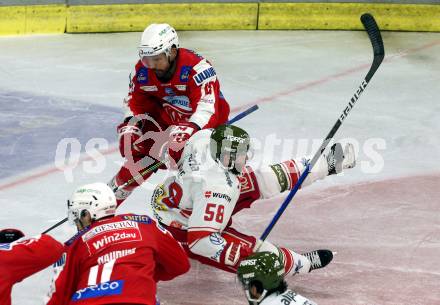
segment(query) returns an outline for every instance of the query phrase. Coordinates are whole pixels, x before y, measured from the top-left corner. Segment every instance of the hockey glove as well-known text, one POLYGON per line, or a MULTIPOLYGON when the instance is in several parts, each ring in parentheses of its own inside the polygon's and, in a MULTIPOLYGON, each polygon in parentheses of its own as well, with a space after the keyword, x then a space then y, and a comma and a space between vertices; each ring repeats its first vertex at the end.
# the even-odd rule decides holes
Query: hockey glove
POLYGON ((134 125, 130 124, 130 120, 126 120, 117 127, 117 131, 119 138, 119 149, 122 157, 130 156, 137 157, 142 157, 148 155, 148 149, 140 139, 142 136, 142 132, 140 127, 140 123, 134 125))
POLYGON ((246 245, 234 242, 228 242, 225 246, 220 256, 220 262, 226 265, 232 266, 236 268, 237 268, 241 260, 245 259, 247 257, 252 254, 252 249, 246 245))
POLYGON ((170 137, 169 141, 168 152, 169 156, 173 159, 176 164, 178 163, 181 157, 183 150, 183 148, 187 140, 196 132, 201 129, 195 123, 189 122, 184 122, 172 127, 170 131, 170 137))

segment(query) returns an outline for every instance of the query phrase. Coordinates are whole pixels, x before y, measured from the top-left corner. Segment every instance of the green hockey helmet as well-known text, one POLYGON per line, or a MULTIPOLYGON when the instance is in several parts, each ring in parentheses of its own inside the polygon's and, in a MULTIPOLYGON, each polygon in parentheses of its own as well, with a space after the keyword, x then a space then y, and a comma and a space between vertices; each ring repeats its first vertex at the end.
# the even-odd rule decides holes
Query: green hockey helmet
POLYGON ((284 282, 284 266, 283 264, 277 255, 271 252, 257 252, 242 260, 237 270, 238 279, 242 285, 249 301, 258 303, 262 301, 268 292, 277 288, 284 282), (259 297, 252 295, 250 291, 252 286, 258 287, 259 297))
POLYGON ((210 139, 210 150, 212 158, 222 164, 226 168, 235 174, 240 174, 246 162, 250 143, 250 139, 249 135, 245 130, 233 125, 222 125, 213 130, 210 139))

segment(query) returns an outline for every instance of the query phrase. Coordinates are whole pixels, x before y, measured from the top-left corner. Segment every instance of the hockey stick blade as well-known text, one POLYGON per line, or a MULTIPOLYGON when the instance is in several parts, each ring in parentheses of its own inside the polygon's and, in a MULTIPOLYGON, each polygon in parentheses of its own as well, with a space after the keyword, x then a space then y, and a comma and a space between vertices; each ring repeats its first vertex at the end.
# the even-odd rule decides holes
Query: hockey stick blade
POLYGON ((366 76, 356 91, 332 128, 315 154, 312 159, 307 165, 304 171, 300 176, 298 180, 281 205, 269 224, 264 231, 260 238, 260 241, 264 241, 267 237, 301 186, 325 149, 355 105, 361 95, 365 90, 369 82, 379 67, 384 57, 384 46, 378 25, 371 14, 366 13, 361 16, 361 20, 368 34, 370 40, 373 47, 374 57, 371 67, 366 76))
POLYGON ((360 18, 363 25, 368 35, 372 45, 373 49, 374 56, 373 63, 365 79, 368 83, 380 65, 384 58, 385 54, 384 50, 384 46, 380 30, 373 16, 369 13, 365 13, 360 18))
MULTIPOLYGON (((164 164, 162 161, 158 161, 160 162, 154 164, 150 167, 145 170, 141 173, 140 174, 141 177, 134 177, 132 178, 124 184, 112 190, 115 192, 120 188, 128 185, 139 179, 144 175, 154 170, 164 164)), ((259 109, 258 105, 254 105, 249 108, 241 112, 227 122, 228 125, 232 124, 240 120, 259 109)), ((49 228, 45 230, 42 234, 45 234, 56 228, 67 221, 69 219, 66 217, 55 224, 49 228)))

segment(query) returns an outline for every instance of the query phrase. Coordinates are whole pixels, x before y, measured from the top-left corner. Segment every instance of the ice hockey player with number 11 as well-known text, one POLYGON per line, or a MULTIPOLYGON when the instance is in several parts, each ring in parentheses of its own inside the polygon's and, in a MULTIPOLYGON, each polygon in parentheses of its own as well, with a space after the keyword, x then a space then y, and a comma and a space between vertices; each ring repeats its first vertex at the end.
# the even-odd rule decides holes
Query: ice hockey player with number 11
MULTIPOLYGON (((206 264, 234 273, 240 261, 256 251, 267 251, 272 252, 282 259, 286 274, 306 273, 325 266, 332 260, 333 255, 331 250, 318 250, 302 254, 284 247, 279 247, 267 241, 259 241, 255 237, 239 232, 232 227, 232 216, 246 208, 250 208, 256 200, 271 198, 292 188, 305 168, 305 158, 288 160, 283 162, 255 169, 246 164, 250 141, 248 133, 241 128, 231 125, 222 125, 213 130, 209 129, 200 131, 193 135, 185 146, 177 174, 170 176, 161 184, 156 187, 151 200, 152 211, 158 219, 184 247, 190 257, 206 264)), ((341 143, 335 143, 330 150, 322 155, 303 184, 305 186, 325 177, 355 166, 354 146, 348 143, 343 149, 341 143)))
POLYGON ((116 215, 117 202, 113 191, 105 183, 93 183, 78 188, 68 202, 68 216, 70 221, 76 225, 79 232, 66 243, 68 248, 63 260, 57 264, 54 280, 48 296, 48 305, 114 305, 118 304, 125 305, 137 304, 148 305, 156 305, 156 282, 170 280, 188 271, 190 267, 187 256, 181 247, 166 230, 159 226, 156 221, 145 215, 126 214, 116 215))

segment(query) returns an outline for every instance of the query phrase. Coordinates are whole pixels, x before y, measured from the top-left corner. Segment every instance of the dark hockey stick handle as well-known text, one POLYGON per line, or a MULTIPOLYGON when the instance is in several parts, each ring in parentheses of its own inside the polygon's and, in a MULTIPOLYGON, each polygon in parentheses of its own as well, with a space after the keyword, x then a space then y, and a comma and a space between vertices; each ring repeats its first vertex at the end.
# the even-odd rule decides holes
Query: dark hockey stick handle
MULTIPOLYGON (((155 170, 164 164, 164 162, 160 161, 159 161, 143 171, 137 176, 132 178, 122 185, 114 189, 114 191, 118 190, 118 189, 126 186, 141 178, 148 173, 155 170)), ((232 124, 238 121, 247 116, 253 112, 259 109, 258 105, 253 105, 253 106, 241 112, 227 122, 227 124, 232 124)), ((49 232, 64 223, 69 219, 66 217, 49 228, 43 232, 41 234, 45 234, 49 232)))
POLYGON ((374 55, 373 62, 366 76, 352 97, 350 101, 343 111, 325 139, 311 160, 307 165, 304 171, 300 176, 297 182, 288 195, 263 233, 260 238, 261 242, 265 240, 295 195, 325 149, 340 127, 356 103, 362 93, 366 88, 370 80, 380 65, 384 57, 384 47, 379 28, 373 17, 369 14, 362 14, 361 20, 368 34, 373 47, 374 55))
POLYGON ((55 228, 59 226, 68 220, 67 216, 66 218, 65 218, 52 226, 40 234, 45 234, 49 232, 55 228))

